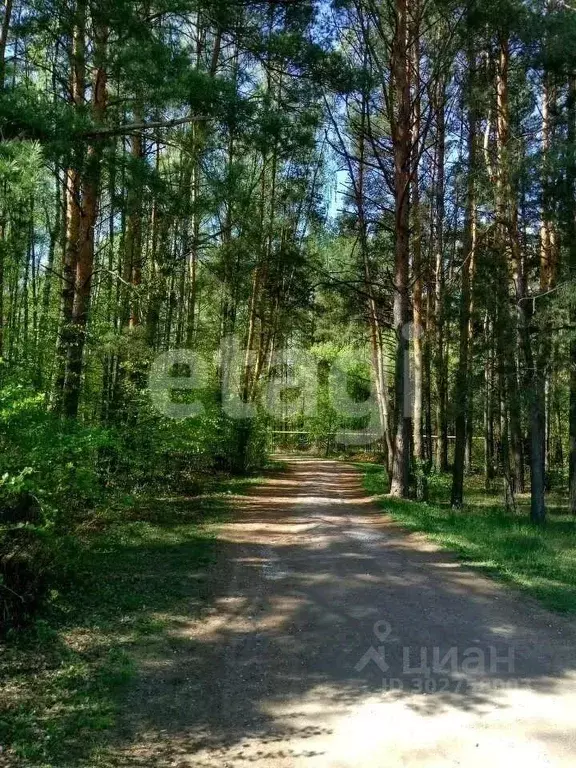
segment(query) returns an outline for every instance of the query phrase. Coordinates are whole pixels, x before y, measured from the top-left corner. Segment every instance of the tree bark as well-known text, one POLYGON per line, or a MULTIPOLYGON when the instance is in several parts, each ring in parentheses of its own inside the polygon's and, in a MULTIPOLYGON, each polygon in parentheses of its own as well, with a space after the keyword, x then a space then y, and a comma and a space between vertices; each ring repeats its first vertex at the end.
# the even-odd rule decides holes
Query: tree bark
POLYGON ((436 106, 437 117, 436 158, 436 216, 435 239, 436 266, 435 283, 435 344, 434 366, 436 385, 436 432, 435 465, 438 472, 448 472, 447 378, 447 363, 445 345, 445 275, 444 252, 445 178, 445 83, 439 82, 436 106))
MULTIPOLYGON (((559 245, 557 229, 554 219, 553 191, 555 184, 551 153, 554 136, 554 121, 553 117, 556 106, 557 93, 549 72, 545 71, 544 76, 542 102, 542 221, 540 233, 540 292, 546 293, 554 289, 557 283, 559 260, 559 245)), ((543 409, 544 417, 544 447, 546 486, 549 482, 551 439, 551 377, 554 364, 555 346, 552 342, 553 337, 551 333, 544 331, 539 338, 537 362, 542 368, 543 383, 545 402, 543 409)))
POLYGON ((4 13, 2 23, 0 30, 0 92, 4 90, 6 71, 6 49, 13 8, 13 0, 5 0, 4 13))
POLYGON ((503 425, 501 442, 503 473, 510 480, 512 493, 524 491, 523 457, 520 412, 520 401, 517 366, 518 336, 514 329, 514 320, 510 311, 508 286, 512 269, 517 302, 520 295, 519 284, 521 277, 520 247, 518 229, 518 210, 515 192, 512 186, 511 178, 509 94, 508 90, 509 68, 509 40, 503 36, 499 42, 499 52, 497 68, 497 143, 496 210, 499 246, 501 251, 501 312, 499 332, 499 352, 501 371, 501 391, 504 397, 502 413, 503 425))
POLYGON ((414 377, 413 431, 414 469, 416 500, 425 501, 428 495, 423 435, 424 389, 424 352, 423 293, 424 283, 422 249, 422 217, 420 201, 420 167, 421 115, 420 82, 419 8, 415 2, 413 25, 411 31, 413 42, 413 84, 415 93, 412 141, 412 197, 411 204, 412 218, 413 314, 413 355, 414 377))
MULTIPOLYGON (((96 140, 87 148, 86 171, 83 178, 83 189, 81 210, 82 214, 78 252, 74 281, 74 298, 72 314, 73 338, 67 349, 66 380, 64 394, 64 414, 72 418, 78 414, 83 366, 83 357, 91 297, 92 279, 94 267, 94 247, 95 227, 99 204, 102 145, 101 140, 96 140)), ((97 19, 93 19, 95 72, 93 83, 93 119, 97 125, 103 125, 107 104, 107 76, 106 65, 108 28, 97 19)))
POLYGON ((461 279, 460 314, 459 325, 459 358, 456 382, 455 405, 456 410, 455 425, 455 448, 451 502, 452 508, 461 508, 463 503, 466 443, 469 390, 469 352, 471 305, 471 273, 476 251, 477 237, 476 188, 475 190, 477 117, 474 101, 474 77, 475 67, 474 54, 470 53, 468 59, 470 86, 468 116, 467 152, 468 156, 467 183, 467 196, 461 279))
POLYGON ((409 342, 406 331, 409 318, 409 266, 410 202, 409 191, 411 171, 411 99, 409 73, 408 18, 408 0, 396 0, 396 22, 393 46, 392 69, 393 86, 396 104, 396 113, 393 120, 392 131, 394 158, 395 242, 393 322, 396 339, 395 392, 395 432, 390 495, 407 498, 409 491, 410 447, 410 416, 405 399, 410 384, 405 377, 405 364, 409 350, 409 342))
POLYGON ((494 413, 493 403, 494 377, 493 324, 487 312, 484 323, 484 338, 487 350, 484 371, 484 464, 485 486, 489 491, 491 482, 494 477, 494 413))
MULTIPOLYGON (((143 252, 142 211, 142 185, 140 181, 140 174, 142 170, 139 166, 142 162, 144 157, 144 143, 142 134, 136 132, 132 138, 131 153, 134 171, 128 196, 128 216, 125 249, 126 270, 129 276, 128 300, 129 304, 129 313, 128 325, 132 330, 141 324, 141 305, 140 292, 142 284, 143 252)), ((140 108, 135 113, 135 118, 139 119, 141 115, 140 108)))
POLYGON ((62 217, 61 186, 56 178, 56 196, 55 219, 50 231, 50 237, 47 261, 42 292, 41 307, 38 336, 38 345, 36 379, 39 387, 46 390, 45 384, 47 380, 46 371, 46 348, 44 340, 49 331, 49 316, 53 283, 53 274, 57 245, 61 239, 62 231, 61 223, 62 217))
MULTIPOLYGON (((82 214, 81 199, 81 169, 84 159, 83 148, 79 147, 72 153, 71 162, 65 176, 64 199, 66 230, 62 264, 61 316, 57 355, 57 371, 54 394, 54 408, 63 414, 67 375, 67 361, 68 351, 74 342, 73 323, 73 313, 75 286, 74 284, 79 252, 82 214)), ((86 0, 78 0, 75 12, 75 23, 70 56, 71 66, 71 93, 72 103, 77 111, 83 110, 86 87, 86 0)))
MULTIPOLYGON (((568 237, 569 274, 573 291, 576 284, 576 136, 576 76, 571 76, 569 80, 567 141, 568 145, 567 180, 566 228, 568 237)), ((570 346, 569 368, 570 372, 569 433, 569 500, 571 514, 576 515, 576 332, 572 331, 570 346)), ((576 327, 576 302, 572 299, 570 318, 572 327, 576 327)))

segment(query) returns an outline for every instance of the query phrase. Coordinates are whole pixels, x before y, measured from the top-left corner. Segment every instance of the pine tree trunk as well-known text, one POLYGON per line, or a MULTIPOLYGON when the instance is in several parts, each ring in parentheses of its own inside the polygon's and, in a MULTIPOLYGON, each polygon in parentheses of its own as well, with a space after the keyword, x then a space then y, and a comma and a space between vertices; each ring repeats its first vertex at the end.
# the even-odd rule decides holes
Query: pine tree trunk
POLYGON ((505 477, 509 477, 513 493, 524 491, 523 442, 521 431, 520 400, 518 378, 518 334, 514 329, 513 317, 510 311, 508 285, 510 277, 510 268, 515 272, 514 277, 516 300, 519 296, 520 264, 520 246, 518 230, 518 211, 515 193, 511 183, 510 160, 510 127, 508 81, 509 69, 509 42, 507 38, 501 38, 497 70, 497 202, 496 209, 501 257, 502 292, 500 305, 499 352, 501 371, 501 389, 505 397, 502 414, 505 424, 502 434, 502 466, 505 477))
MULTIPOLYGON (((557 283, 559 258, 559 246, 557 232, 553 216, 553 190, 555 185, 551 152, 554 135, 553 115, 556 107, 556 88, 552 85, 550 74, 545 71, 542 104, 542 221, 540 233, 540 292, 544 294, 554 289, 557 283)), ((551 376, 555 350, 552 341, 553 336, 551 332, 544 331, 540 336, 538 346, 537 363, 542 369, 544 397, 543 413, 544 423, 544 460, 546 483, 548 485, 550 465, 551 437, 551 376)), ((541 301, 546 302, 545 296, 541 301)))
POLYGON ((6 71, 6 59, 5 55, 13 8, 13 0, 5 0, 4 13, 2 23, 0 30, 0 92, 4 90, 6 71))
POLYGON ((424 352, 423 297, 422 216, 420 202, 420 166, 421 116, 420 81, 419 8, 416 0, 413 11, 413 23, 411 28, 412 44, 414 99, 414 113, 412 137, 412 198, 411 202, 412 218, 413 310, 413 355, 414 377, 413 434, 414 468, 416 499, 420 501, 426 501, 428 494, 425 466, 423 431, 424 391, 424 352))
MULTIPOLYGON (((192 170, 191 188, 192 200, 192 235, 189 259, 189 299, 188 314, 187 337, 187 346, 191 348, 194 343, 196 329, 197 291, 198 287, 197 278, 200 234, 200 218, 198 208, 200 193, 200 158, 196 157, 194 161, 194 166, 192 170)), ((198 147, 195 152, 199 153, 198 147)))
MULTIPOLYGON (((429 288, 427 293, 426 308, 426 334, 424 338, 423 360, 424 368, 424 378, 425 382, 424 391, 424 404, 425 438, 424 442, 426 461, 426 470, 429 474, 433 466, 434 460, 433 419, 432 398, 432 357, 433 337, 435 320, 434 315, 435 310, 432 290, 429 288)), ((428 276, 427 278, 428 286, 433 285, 433 279, 428 276)))
MULTIPOLYGON (((366 120, 368 104, 366 95, 362 94, 361 119, 358 140, 359 152, 357 181, 354 185, 356 200, 356 208, 358 220, 360 247, 364 274, 369 322, 372 363, 375 381, 380 423, 384 443, 385 461, 387 472, 391 473, 393 450, 392 436, 390 429, 390 407, 388 393, 388 384, 384 366, 384 354, 382 344, 382 335, 377 303, 375 296, 368 251, 368 231, 365 208, 365 173, 366 151, 366 120)), ((353 176, 353 168, 349 158, 351 176, 353 176)), ((367 68, 367 60, 363 63, 367 68)))
POLYGON ((436 163, 437 167, 436 180, 436 216, 435 239, 436 264, 435 313, 436 348, 434 358, 434 366, 436 385, 436 432, 435 465, 438 472, 448 472, 447 378, 447 367, 445 329, 445 275, 444 254, 445 174, 445 84, 439 83, 436 107, 438 125, 437 132, 436 163))
POLYGON ((487 313, 485 320, 484 327, 484 335, 487 352, 484 369, 484 464, 485 486, 489 491, 491 482, 494 478, 494 416, 493 401, 494 379, 493 348, 493 325, 487 313))
MULTIPOLYGON (((72 153, 71 164, 66 173, 64 196, 66 223, 66 232, 62 266, 61 318, 57 354, 57 371, 54 394, 54 408, 62 414, 64 411, 64 403, 67 381, 68 353, 74 343, 73 314, 75 287, 75 277, 79 255, 82 214, 81 197, 82 192, 80 169, 84 161, 84 147, 78 147, 72 153)), ((71 87, 72 103, 77 111, 83 110, 86 85, 86 0, 78 0, 76 7, 71 56, 71 87)))
POLYGON ((452 508, 461 508, 463 503, 465 461, 469 388, 469 353, 471 302, 471 280, 472 266, 475 256, 477 237, 476 189, 475 191, 477 117, 474 102, 473 86, 475 66, 474 55, 470 53, 468 59, 470 85, 467 148, 468 159, 467 180, 467 196, 461 279, 460 316, 459 323, 459 358, 456 382, 455 405, 456 412, 455 423, 455 447, 451 501, 452 508))
MULTIPOLYGON (((163 258, 167 250, 167 226, 160 213, 158 202, 156 199, 152 207, 151 222, 151 228, 150 285, 145 324, 145 337, 147 345, 154 351, 158 345, 159 329, 162 305, 166 294, 166 279, 163 268, 163 258)), ((160 144, 156 142, 156 171, 158 172, 160 164, 160 144)))
MULTIPOLYGON (((55 220, 50 230, 50 239, 42 295, 38 337, 38 348, 36 378, 39 388, 46 389, 45 384, 48 380, 46 374, 46 340, 49 330, 49 317, 52 294, 53 274, 57 245, 61 237, 61 186, 56 179, 56 197, 55 220)), ((2 291, 0 282, 0 293, 2 291)))
POLYGON ((2 360, 4 356, 4 328, 5 326, 4 313, 5 267, 5 251, 6 245, 5 241, 6 237, 6 229, 5 212, 0 209, 0 360, 2 360))
MULTIPOLYGON (((567 142, 568 144, 567 183, 566 227, 568 238, 569 275, 573 285, 576 284, 576 138, 576 77, 572 76, 569 81, 567 142)), ((570 355, 569 364, 570 376, 569 380, 570 390, 569 413, 569 476, 570 510, 572 514, 576 516, 576 333, 573 329, 570 344, 570 355)), ((570 319, 572 327, 576 327, 576 302, 572 300, 570 319)))
POLYGON ((150 280, 150 294, 148 300, 146 317, 145 336, 147 343, 151 349, 156 350, 159 345, 159 330, 163 304, 166 298, 167 284, 163 260, 168 248, 167 239, 167 225, 160 217, 158 211, 154 210, 152 216, 152 238, 150 280))
MULTIPOLYGON (((92 279, 94 267, 95 238, 95 227, 99 203, 102 148, 101 140, 97 139, 88 147, 81 208, 82 217, 81 221, 77 263, 74 279, 74 299, 72 313, 73 338, 67 348, 66 367, 66 378, 63 401, 64 414, 69 417, 74 417, 78 414, 83 366, 83 357, 91 298, 92 279)), ((93 86, 93 115, 96 125, 103 125, 107 102, 107 80, 106 63, 108 28, 93 19, 95 40, 94 45, 94 54, 96 65, 93 86)))
MULTIPOLYGON (((141 133, 136 133, 132 138, 131 154, 135 172, 131 181, 131 186, 128 196, 128 216, 125 247, 125 256, 129 278, 129 328, 133 329, 141 325, 141 303, 140 292, 142 284, 143 252, 142 213, 142 186, 138 175, 143 171, 139 167, 144 157, 144 142, 141 133)), ((143 118, 140 107, 134 114, 135 122, 142 122, 143 118)))
MULTIPOLYGON (((470 293, 469 303, 468 346, 468 351, 470 376, 472 375, 473 365, 474 338, 475 292, 475 285, 477 265, 477 248, 473 247, 471 254, 469 269, 470 293)), ((473 466, 474 422, 474 401, 475 391, 473 385, 473 379, 468 384, 467 412, 466 417, 466 436, 465 457, 464 461, 465 467, 465 473, 471 473, 473 466)), ((477 212, 475 208, 474 212, 475 224, 475 230, 477 236, 477 212)), ((476 148, 477 154, 479 148, 477 143, 476 148)))
POLYGON ((408 15, 408 0, 396 0, 396 25, 393 48, 392 73, 396 107, 392 130, 394 150, 395 236, 393 324, 396 340, 395 391, 395 432, 390 495, 407 498, 409 491, 410 447, 410 417, 405 400, 409 383, 405 378, 405 364, 409 350, 409 342, 406 331, 409 318, 409 259, 410 203, 409 191, 411 171, 411 100, 409 74, 409 53, 407 29, 408 15))
POLYGON ((552 163, 551 154, 553 134, 553 120, 552 116, 556 106, 556 90, 550 82, 550 76, 547 72, 544 77, 544 85, 542 103, 542 131, 543 179, 542 183, 543 193, 542 220, 540 236, 540 284, 541 292, 546 292, 555 286, 558 272, 559 251, 557 234, 553 219, 553 191, 554 181, 552 177, 552 163))

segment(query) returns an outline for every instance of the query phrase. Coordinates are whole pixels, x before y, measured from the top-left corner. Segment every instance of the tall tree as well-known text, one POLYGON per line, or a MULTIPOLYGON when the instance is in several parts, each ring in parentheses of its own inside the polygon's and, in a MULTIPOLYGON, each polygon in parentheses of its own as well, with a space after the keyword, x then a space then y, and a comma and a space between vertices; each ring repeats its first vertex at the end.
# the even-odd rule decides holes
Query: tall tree
POLYGON ((405 365, 409 350, 409 337, 407 333, 409 313, 410 182, 412 167, 412 135, 411 131, 412 111, 410 80, 410 49, 408 35, 408 22, 409 0, 396 0, 392 49, 391 73, 393 86, 392 96, 395 107, 390 114, 394 157, 394 182, 395 228, 393 326, 397 344, 395 367, 395 417, 394 450, 390 491, 391 495, 405 497, 409 494, 410 454, 410 417, 405 400, 409 383, 405 378, 405 365))
POLYGON ((455 445, 451 505, 459 509, 463 503, 465 462, 470 374, 469 355, 471 308, 471 280, 477 245, 477 199, 476 190, 478 121, 475 88, 476 56, 471 43, 468 55, 468 75, 469 81, 467 97, 468 104, 467 125, 467 189, 463 247, 463 258, 461 268, 461 284, 459 330, 459 354, 455 398, 456 415, 455 422, 455 445))

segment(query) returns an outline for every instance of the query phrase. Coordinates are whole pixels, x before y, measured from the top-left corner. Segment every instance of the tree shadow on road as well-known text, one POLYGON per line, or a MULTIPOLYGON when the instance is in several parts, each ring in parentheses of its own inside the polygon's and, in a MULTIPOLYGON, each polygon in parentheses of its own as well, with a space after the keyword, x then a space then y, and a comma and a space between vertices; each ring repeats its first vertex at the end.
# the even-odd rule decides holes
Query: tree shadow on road
MULTIPOLYGON (((163 641, 140 654, 139 675, 127 697, 116 749, 125 764, 154 766, 183 765, 270 764, 274 760, 321 756, 323 738, 365 706, 389 705, 427 719, 453 712, 482 714, 507 707, 509 689, 528 689, 531 693, 553 694, 562 680, 572 676, 576 660, 573 629, 559 618, 551 629, 549 613, 458 565, 455 559, 385 521, 368 504, 355 473, 340 466, 299 464, 290 476, 272 477, 267 485, 236 501, 239 513, 218 544, 218 559, 204 621, 194 623, 184 614, 169 614, 168 606, 156 606, 166 621, 163 641)), ((381 725, 393 731, 401 725, 392 721, 381 725)))
MULTIPOLYGON (((548 696, 573 675, 576 659, 572 625, 460 566, 454 558, 390 523, 371 505, 354 471, 336 463, 307 461, 291 466, 287 473, 272 474, 266 484, 233 497, 237 512, 216 541, 212 531, 198 529, 198 519, 217 520, 223 511, 221 496, 198 501, 168 500, 118 529, 117 538, 107 536, 87 554, 82 593, 70 600, 55 637, 80 678, 54 686, 53 701, 39 704, 43 717, 28 724, 48 735, 37 753, 30 752, 21 765, 165 767, 292 763, 322 757, 330 739, 365 742, 385 731, 392 737, 422 721, 454 715, 483 714, 508 708, 508 685, 548 696)), ((58 670, 63 656, 56 654, 58 670)))

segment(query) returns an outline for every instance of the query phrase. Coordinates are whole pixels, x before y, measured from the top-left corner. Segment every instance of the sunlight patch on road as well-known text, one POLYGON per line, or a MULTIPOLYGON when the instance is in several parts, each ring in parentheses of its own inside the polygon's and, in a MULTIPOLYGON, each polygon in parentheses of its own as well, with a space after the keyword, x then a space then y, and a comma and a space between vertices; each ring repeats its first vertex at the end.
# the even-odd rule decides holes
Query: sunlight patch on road
MULTIPOLYGON (((267 703, 263 708, 267 716, 273 717, 280 731, 286 726, 298 728, 299 724, 322 723, 325 732, 300 744, 297 737, 291 741, 296 750, 305 743, 318 755, 311 765, 315 768, 401 768, 449 768, 457 766, 468 768, 508 768, 512 765, 520 765, 524 768, 542 768, 554 764, 568 767, 573 764, 566 745, 561 744, 572 728, 573 699, 571 707, 565 696, 543 695, 524 688, 507 690, 494 694, 479 708, 483 710, 481 719, 477 707, 467 707, 465 696, 456 707, 438 697, 438 707, 434 706, 434 694, 406 696, 391 693, 369 696, 350 707, 344 704, 343 690, 320 685, 299 701, 267 703)), ((307 763, 296 761, 289 764, 299 768, 307 763)))

